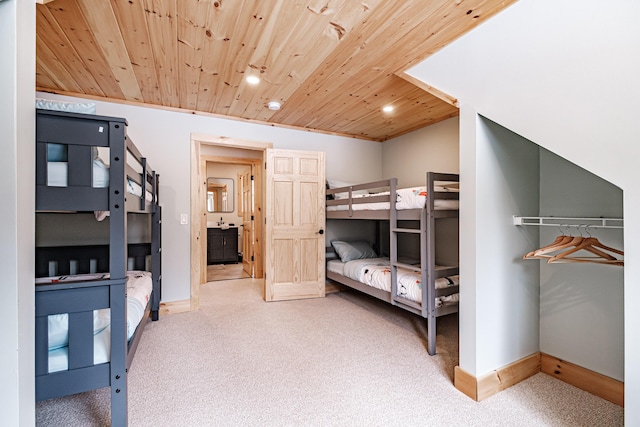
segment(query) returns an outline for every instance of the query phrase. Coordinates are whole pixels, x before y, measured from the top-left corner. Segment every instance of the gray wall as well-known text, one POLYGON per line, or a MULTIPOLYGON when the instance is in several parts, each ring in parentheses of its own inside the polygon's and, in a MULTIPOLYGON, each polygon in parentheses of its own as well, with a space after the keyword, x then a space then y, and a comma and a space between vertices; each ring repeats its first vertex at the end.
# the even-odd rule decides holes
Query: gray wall
POLYGON ((382 174, 383 178, 397 177, 401 187, 425 186, 426 171, 454 173, 459 173, 459 119, 455 117, 384 142, 382 146, 382 174))
MULTIPOLYGON (((549 264, 543 261, 527 261, 540 264, 540 351, 571 362, 624 382, 624 267, 595 264, 549 264)), ((621 218, 623 214, 623 190, 545 149, 540 149, 540 216, 593 217, 621 218)), ((623 231, 614 229, 593 229, 588 232, 608 246, 623 249, 623 231)), ((540 227, 540 244, 544 245, 553 241, 560 231, 554 227, 540 227)), ((584 228, 579 231, 574 228, 570 231, 575 235, 586 234, 584 228)))

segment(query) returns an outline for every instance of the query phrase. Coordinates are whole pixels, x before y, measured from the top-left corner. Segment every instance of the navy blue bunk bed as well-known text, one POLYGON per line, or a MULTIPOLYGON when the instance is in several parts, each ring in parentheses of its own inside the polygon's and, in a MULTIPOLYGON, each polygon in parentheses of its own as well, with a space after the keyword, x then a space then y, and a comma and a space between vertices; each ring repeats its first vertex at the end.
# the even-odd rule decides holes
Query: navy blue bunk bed
POLYGON ((111 388, 111 425, 127 425, 127 373, 148 318, 158 321, 161 292, 161 208, 158 203, 159 175, 155 173, 127 135, 126 119, 58 111, 36 110, 36 212, 100 212, 109 214, 109 245, 36 247, 36 349, 36 401, 44 400, 106 387, 111 388), (141 321, 131 338, 127 340, 127 267, 133 265, 134 270, 145 270, 150 256, 152 290, 141 321), (49 315, 68 315, 67 370, 49 372, 49 315), (94 364, 94 310, 108 309, 110 313, 109 358, 106 363, 94 364), (127 244, 127 213, 149 215, 152 242, 140 244, 127 244), (50 145, 63 149, 65 154, 66 186, 50 186, 50 145), (93 163, 96 147, 109 147, 108 185, 103 188, 95 188, 93 163), (46 278, 87 273, 105 273, 89 280, 59 280, 46 278), (138 186, 139 197, 128 191, 134 185, 138 186), (52 275, 52 264, 57 270, 52 275))

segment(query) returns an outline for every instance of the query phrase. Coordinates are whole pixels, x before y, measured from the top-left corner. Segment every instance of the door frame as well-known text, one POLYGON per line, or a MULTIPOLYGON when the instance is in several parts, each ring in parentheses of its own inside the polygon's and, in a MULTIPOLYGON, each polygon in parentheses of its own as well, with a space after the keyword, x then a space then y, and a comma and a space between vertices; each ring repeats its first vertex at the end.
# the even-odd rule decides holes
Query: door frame
POLYGON ((256 164, 256 188, 255 195, 261 205, 256 204, 255 233, 255 267, 254 278, 263 278, 264 264, 263 260, 265 235, 263 210, 261 206, 265 190, 262 178, 265 150, 273 147, 273 143, 244 140, 226 137, 192 133, 191 139, 190 216, 191 223, 190 234, 191 243, 190 248, 191 269, 190 282, 190 310, 198 310, 200 303, 200 285, 206 282, 206 209, 202 183, 206 182, 206 161, 212 161, 221 162, 221 159, 233 160, 227 163, 246 164, 256 164), (243 158, 201 155, 201 145, 208 145, 261 152, 261 158, 243 158), (206 160, 201 159, 206 156, 206 160))

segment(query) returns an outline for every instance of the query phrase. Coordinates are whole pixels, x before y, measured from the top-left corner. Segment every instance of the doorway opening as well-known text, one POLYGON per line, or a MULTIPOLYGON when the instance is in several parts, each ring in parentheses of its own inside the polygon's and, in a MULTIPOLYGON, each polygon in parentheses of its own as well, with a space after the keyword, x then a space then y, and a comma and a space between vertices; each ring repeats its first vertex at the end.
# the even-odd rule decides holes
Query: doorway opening
POLYGON ((206 188, 206 238, 202 243, 206 248, 206 277, 202 280, 206 282, 253 277, 255 273, 254 262, 254 235, 255 229, 253 221, 255 206, 255 170, 262 162, 259 153, 253 152, 245 153, 256 157, 244 158, 212 156, 209 152, 217 152, 216 147, 206 146, 201 148, 201 159, 206 188))
POLYGON ((198 310, 200 301, 200 285, 211 280, 222 280, 234 275, 259 279, 264 278, 263 242, 264 227, 263 204, 264 196, 263 173, 264 153, 272 144, 221 137, 192 134, 191 141, 191 264, 190 310, 198 310))

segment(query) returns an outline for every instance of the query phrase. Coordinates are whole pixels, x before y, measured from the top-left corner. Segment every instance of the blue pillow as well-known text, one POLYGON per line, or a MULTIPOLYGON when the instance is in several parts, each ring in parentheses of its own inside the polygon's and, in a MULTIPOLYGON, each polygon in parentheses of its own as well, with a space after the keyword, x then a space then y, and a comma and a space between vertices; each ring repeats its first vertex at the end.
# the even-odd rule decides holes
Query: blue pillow
POLYGON ((63 144, 49 143, 47 145, 47 160, 50 162, 68 162, 67 149, 67 145, 63 144))

